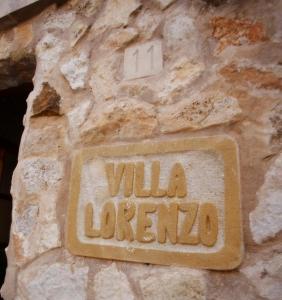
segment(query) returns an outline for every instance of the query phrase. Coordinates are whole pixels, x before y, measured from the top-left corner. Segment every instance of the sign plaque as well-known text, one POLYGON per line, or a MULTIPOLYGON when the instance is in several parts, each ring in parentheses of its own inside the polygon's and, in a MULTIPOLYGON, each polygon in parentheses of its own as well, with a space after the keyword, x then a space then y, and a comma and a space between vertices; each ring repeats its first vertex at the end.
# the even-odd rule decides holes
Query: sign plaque
POLYGON ((124 76, 126 80, 140 78, 155 75, 161 72, 163 68, 163 62, 162 45, 161 40, 155 40, 145 43, 136 45, 125 49, 124 58, 124 76))
POLYGON ((233 269, 240 264, 243 250, 242 241, 238 160, 237 146, 233 140, 224 136, 216 136, 167 141, 158 141, 110 146, 102 146, 80 150, 73 156, 71 176, 67 226, 67 246, 73 254, 84 256, 157 264, 174 265, 223 270, 233 269))

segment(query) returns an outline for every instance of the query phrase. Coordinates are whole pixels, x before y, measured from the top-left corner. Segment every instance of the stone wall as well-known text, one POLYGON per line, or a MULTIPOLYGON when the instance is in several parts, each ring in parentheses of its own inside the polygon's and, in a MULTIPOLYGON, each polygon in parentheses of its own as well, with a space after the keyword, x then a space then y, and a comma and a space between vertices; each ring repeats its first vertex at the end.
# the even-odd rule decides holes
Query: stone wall
POLYGON ((282 101, 282 53, 282 0, 236 0, 232 1, 176 0, 72 0, 60 7, 51 6, 30 20, 2 33, 0 37, 1 89, 30 80, 30 72, 36 58, 36 71, 33 79, 34 89, 27 99, 28 109, 24 118, 25 129, 22 138, 18 165, 14 173, 12 185, 13 205, 13 220, 8 251, 9 265, 5 283, 1 292, 6 300, 51 299, 198 299, 220 299, 277 300, 281 297, 282 263, 281 233, 282 225, 282 101), (74 150, 90 146, 182 137, 206 136, 225 134, 235 139, 240 148, 241 191, 245 254, 241 265, 233 271, 215 271, 122 262, 80 257, 70 254, 66 247, 65 231, 71 160, 74 150), (163 49, 163 71, 153 76, 129 80, 123 80, 123 51, 129 46, 152 40, 161 40, 163 49))

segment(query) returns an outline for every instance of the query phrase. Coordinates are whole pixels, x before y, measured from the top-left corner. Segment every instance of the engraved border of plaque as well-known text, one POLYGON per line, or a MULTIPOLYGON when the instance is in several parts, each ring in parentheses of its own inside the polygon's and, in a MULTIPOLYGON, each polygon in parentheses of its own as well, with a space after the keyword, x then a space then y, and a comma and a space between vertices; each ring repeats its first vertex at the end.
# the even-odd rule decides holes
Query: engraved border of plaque
POLYGON ((135 262, 148 263, 163 265, 174 265, 208 269, 227 270, 234 269, 241 263, 243 254, 242 227, 240 197, 239 170, 238 163, 238 152, 236 143, 230 138, 225 136, 214 136, 212 137, 204 137, 165 141, 157 141, 109 146, 98 146, 94 148, 87 148, 75 153, 72 163, 70 186, 70 192, 67 223, 67 233, 66 237, 67 247, 72 254, 76 255, 107 259, 112 259, 135 262), (128 251, 125 247, 115 246, 104 246, 91 244, 81 243, 78 238, 76 233, 77 229, 77 213, 80 189, 80 182, 82 166, 84 161, 97 157, 112 157, 154 154, 160 154, 178 152, 191 151, 193 150, 212 150, 222 155, 224 162, 224 179, 225 207, 224 211, 225 231, 224 245, 222 249, 215 253, 179 253, 160 250, 147 250, 134 248, 134 252, 128 251))

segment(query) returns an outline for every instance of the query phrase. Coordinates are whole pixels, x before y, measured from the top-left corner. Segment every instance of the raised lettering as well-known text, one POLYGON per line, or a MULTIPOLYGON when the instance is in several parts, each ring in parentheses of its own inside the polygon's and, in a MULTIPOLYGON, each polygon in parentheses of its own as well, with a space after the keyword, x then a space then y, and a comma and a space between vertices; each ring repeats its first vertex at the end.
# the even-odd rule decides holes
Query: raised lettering
POLYGON ((145 189, 144 188, 144 163, 142 162, 138 162, 137 161, 135 171, 136 169, 135 180, 135 196, 138 197, 149 197, 150 195, 150 191, 145 189))
POLYGON ((152 232, 146 231, 146 230, 152 226, 152 220, 146 215, 149 213, 154 213, 156 210, 156 205, 152 203, 142 203, 140 204, 139 205, 138 211, 137 222, 136 239, 140 242, 147 243, 149 243, 155 240, 155 236, 152 232))
POLYGON ((134 170, 134 163, 126 163, 125 166, 125 174, 124 191, 124 196, 126 197, 130 197, 132 195, 133 189, 134 170))
POLYGON ((201 243, 206 246, 211 247, 215 244, 217 240, 218 230, 218 219, 217 210, 215 206, 211 203, 205 203, 200 206, 199 226, 199 230, 201 243))
POLYGON ((101 235, 104 239, 108 239, 113 237, 115 232, 116 216, 115 206, 114 203, 110 202, 107 202, 103 207, 101 214, 101 235))
POLYGON ((112 163, 107 163, 105 166, 106 173, 108 182, 109 191, 111 196, 115 196, 118 194, 120 187, 121 180, 124 172, 125 165, 124 163, 120 163, 117 165, 116 172, 115 171, 114 164, 112 163))
POLYGON ((117 227, 117 239, 121 241, 124 240, 133 241, 134 239, 134 235, 130 222, 133 218, 135 214, 136 207, 134 203, 132 202, 126 201, 125 201, 118 203, 117 227))
POLYGON ((175 244, 177 241, 177 235, 178 213, 178 207, 177 203, 170 203, 168 208, 166 204, 159 204, 158 207, 158 222, 157 226, 158 238, 158 242, 161 243, 166 243, 166 239, 167 235, 169 239, 172 244, 175 244))
POLYGON ((91 203, 87 203, 87 204, 85 207, 85 235, 88 237, 94 238, 95 237, 99 237, 100 235, 100 231, 96 229, 93 228, 94 218, 93 219, 94 212, 93 207, 91 203))
POLYGON ((180 211, 185 213, 185 218, 183 222, 178 240, 178 242, 182 244, 195 245, 199 243, 199 239, 198 235, 191 235, 191 232, 196 219, 197 214, 198 210, 198 203, 180 203, 179 206, 180 211))
POLYGON ((187 194, 186 182, 186 178, 184 170, 181 164, 176 162, 172 168, 170 176, 169 185, 168 189, 167 194, 169 197, 177 197, 182 198, 186 196, 187 194))

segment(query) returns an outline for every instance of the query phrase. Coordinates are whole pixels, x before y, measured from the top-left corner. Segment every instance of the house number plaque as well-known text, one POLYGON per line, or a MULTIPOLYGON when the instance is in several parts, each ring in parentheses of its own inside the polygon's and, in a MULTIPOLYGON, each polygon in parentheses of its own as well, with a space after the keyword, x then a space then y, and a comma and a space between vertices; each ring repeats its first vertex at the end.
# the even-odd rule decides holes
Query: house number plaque
POLYGON ((104 146, 82 150, 73 156, 67 226, 67 244, 70 251, 76 255, 156 264, 175 265, 223 270, 235 268, 240 263, 242 256, 242 244, 239 179, 237 146, 234 141, 224 136, 196 138, 180 140, 148 142, 111 146, 104 146))
POLYGON ((145 77, 158 74, 163 68, 162 48, 162 44, 160 40, 155 40, 153 41, 133 46, 125 49, 124 58, 124 76, 126 80, 138 78, 145 77))

